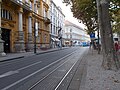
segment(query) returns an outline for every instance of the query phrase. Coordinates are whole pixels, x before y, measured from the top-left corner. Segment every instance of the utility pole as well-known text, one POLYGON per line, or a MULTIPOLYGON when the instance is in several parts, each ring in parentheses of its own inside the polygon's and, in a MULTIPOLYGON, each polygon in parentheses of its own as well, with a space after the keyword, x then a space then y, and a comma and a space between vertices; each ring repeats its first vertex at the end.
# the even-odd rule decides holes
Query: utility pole
MULTIPOLYGON (((36 55, 36 31, 37 27, 36 22, 36 18, 34 18, 34 52, 36 55)), ((37 10, 37 3, 35 1, 34 8, 34 14, 36 14, 37 10)))
POLYGON ((62 48, 62 30, 61 32, 62 28, 60 26, 60 29, 58 31, 58 38, 60 41, 60 43, 59 43, 61 50, 62 48))
POLYGON ((34 53, 36 53, 36 21, 35 19, 34 26, 34 53))

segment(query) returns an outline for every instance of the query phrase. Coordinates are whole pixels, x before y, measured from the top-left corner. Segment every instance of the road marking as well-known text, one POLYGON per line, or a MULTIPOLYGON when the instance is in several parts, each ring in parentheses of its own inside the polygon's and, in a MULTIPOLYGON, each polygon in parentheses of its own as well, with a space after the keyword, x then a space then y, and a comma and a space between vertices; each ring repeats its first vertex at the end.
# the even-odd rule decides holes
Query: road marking
POLYGON ((40 62, 37 62, 27 66, 21 68, 13 71, 9 71, 1 75, 0 74, 0 78, 6 77, 14 74, 19 73, 19 71, 30 67, 37 64, 41 63, 43 61, 38 61, 40 62))
POLYGON ((19 69, 17 70, 19 71, 27 68, 33 66, 42 62, 43 61, 40 61, 32 64, 19 69))
POLYGON ((10 71, 5 73, 1 75, 0 74, 0 78, 1 78, 12 75, 20 72, 16 70, 17 71, 10 71))
POLYGON ((21 82, 25 80, 26 79, 27 79, 32 76, 45 69, 49 67, 63 59, 69 56, 74 53, 76 52, 73 52, 63 57, 52 63, 36 71, 37 72, 32 73, 29 75, 13 83, 2 89, 0 90, 6 90, 21 82))

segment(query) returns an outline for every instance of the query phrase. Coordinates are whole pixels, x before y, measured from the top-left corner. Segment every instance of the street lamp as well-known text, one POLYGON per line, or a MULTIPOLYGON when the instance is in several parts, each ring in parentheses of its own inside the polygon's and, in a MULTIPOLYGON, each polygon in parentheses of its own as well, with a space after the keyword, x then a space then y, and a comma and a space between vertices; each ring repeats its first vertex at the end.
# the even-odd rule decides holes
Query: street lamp
POLYGON ((60 41, 60 48, 62 48, 62 31, 61 33, 62 28, 61 27, 57 27, 61 29, 58 30, 58 38, 60 41))
MULTIPOLYGON (((36 53, 36 18, 34 18, 34 53, 36 53)), ((34 3, 34 14, 36 14, 37 10, 37 5, 35 1, 34 3)))
POLYGON ((34 53, 36 53, 36 22, 34 22, 34 53))
MULTIPOLYGON (((36 32, 38 27, 37 26, 36 18, 34 18, 34 53, 38 53, 37 52, 36 48, 37 50, 36 46, 37 48, 36 43, 36 32)), ((39 2, 34 2, 34 14, 38 13, 37 12, 37 3, 39 2)))
POLYGON ((72 36, 72 29, 70 29, 70 41, 71 47, 73 45, 72 36))

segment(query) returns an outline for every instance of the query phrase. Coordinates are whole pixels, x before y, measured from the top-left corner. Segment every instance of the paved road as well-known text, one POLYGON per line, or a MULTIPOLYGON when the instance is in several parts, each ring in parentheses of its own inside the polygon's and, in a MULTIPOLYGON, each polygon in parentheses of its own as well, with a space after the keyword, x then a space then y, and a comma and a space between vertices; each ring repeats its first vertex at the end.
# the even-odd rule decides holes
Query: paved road
POLYGON ((87 48, 68 48, 70 49, 61 50, 53 52, 43 54, 39 55, 31 56, 19 59, 13 60, 14 61, 9 61, 1 63, 0 64, 0 90, 57 90, 60 86, 62 83, 62 82, 66 77, 72 69, 80 59, 79 58, 85 53, 86 49, 87 48))

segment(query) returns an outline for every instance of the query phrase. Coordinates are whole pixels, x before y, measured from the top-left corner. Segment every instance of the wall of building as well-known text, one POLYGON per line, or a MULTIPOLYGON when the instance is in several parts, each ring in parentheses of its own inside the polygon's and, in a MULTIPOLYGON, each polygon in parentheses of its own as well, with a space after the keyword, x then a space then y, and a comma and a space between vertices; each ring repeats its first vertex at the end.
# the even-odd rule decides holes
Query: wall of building
POLYGON ((64 28, 64 24, 65 16, 62 11, 60 7, 56 6, 56 4, 51 0, 50 1, 50 10, 49 8, 50 12, 50 17, 51 21, 50 34, 51 38, 50 43, 51 41, 51 47, 53 48, 57 47, 57 45, 56 47, 57 43, 61 42, 60 41, 58 37, 59 37, 60 33, 62 34, 64 28), (60 31, 59 35, 58 36, 59 29, 60 31))
POLYGON ((43 48, 49 48, 50 46, 50 42, 49 27, 50 21, 48 17, 48 13, 49 5, 48 7, 49 0, 43 0, 45 1, 39 0, 12 0, 14 1, 8 0, 2 0, 2 14, 3 16, 1 18, 1 26, 3 33, 1 34, 5 33, 4 31, 10 32, 9 36, 10 40, 9 46, 10 48, 11 49, 7 52, 19 52, 30 51, 34 49, 34 35, 35 25, 37 25, 36 28, 36 39, 37 47, 38 49, 43 48))
POLYGON ((80 27, 68 21, 65 21, 65 30, 63 34, 64 42, 65 47, 67 44, 70 45, 81 45, 82 42, 88 42, 90 40, 89 35, 87 35, 86 31, 80 27))

